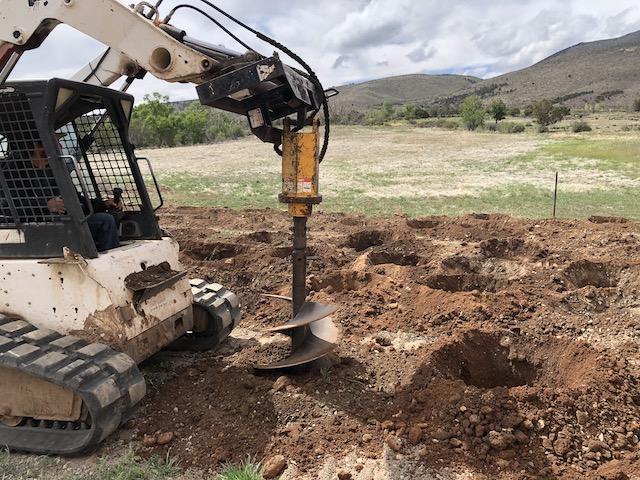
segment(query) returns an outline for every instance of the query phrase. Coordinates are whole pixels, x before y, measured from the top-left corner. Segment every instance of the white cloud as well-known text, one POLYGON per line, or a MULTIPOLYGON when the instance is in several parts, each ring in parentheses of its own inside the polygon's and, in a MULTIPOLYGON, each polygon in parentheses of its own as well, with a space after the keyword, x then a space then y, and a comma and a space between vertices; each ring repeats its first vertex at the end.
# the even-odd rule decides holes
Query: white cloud
POLYGON ((432 47, 431 48, 427 42, 421 42, 419 45, 408 53, 407 56, 411 61, 415 63, 419 63, 424 62, 434 57, 437 53, 436 49, 432 47))
MULTIPOLYGON (((574 44, 620 36, 640 29, 640 9, 635 0, 566 0, 448 0, 316 0, 256 2, 252 0, 219 0, 214 3, 249 26, 266 34, 289 48, 308 63, 326 87, 403 74, 423 72, 449 72, 488 77, 526 67, 574 44)), ((15 72, 15 76, 28 77, 71 76, 104 48, 92 40, 67 28, 58 27, 40 49, 26 53, 15 72)), ((219 28, 190 9, 181 8, 172 17, 172 23, 186 30, 191 37, 240 51, 245 50, 219 28)), ((155 91, 170 96, 172 100, 196 98, 194 85, 170 84, 147 76, 146 80, 135 83, 130 91, 141 101, 143 94, 155 91)), ((212 15, 246 43, 264 54, 270 54, 274 48, 217 14, 212 15)), ((165 16, 179 0, 167 0, 161 4, 161 18, 165 16)), ((211 11, 205 4, 196 0, 180 1, 211 11)))

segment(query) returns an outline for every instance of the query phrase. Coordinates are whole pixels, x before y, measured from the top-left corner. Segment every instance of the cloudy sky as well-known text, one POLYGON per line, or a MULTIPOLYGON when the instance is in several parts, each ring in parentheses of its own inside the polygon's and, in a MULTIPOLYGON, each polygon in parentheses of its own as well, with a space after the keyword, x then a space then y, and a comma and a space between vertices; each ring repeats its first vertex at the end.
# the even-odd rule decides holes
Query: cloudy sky
MULTIPOLYGON (((295 2, 287 0, 213 0, 214 4, 249 26, 280 42, 302 58, 317 74, 325 88, 396 75, 418 73, 455 73, 487 78, 529 66, 558 51, 578 43, 617 37, 640 30, 640 7, 637 0, 302 0, 295 2)), ((102 45, 62 25, 52 33, 40 49, 25 53, 11 78, 58 76, 71 76, 104 49, 102 45)), ((192 9, 183 8, 176 11, 171 23, 187 31, 189 36, 238 51, 245 51, 220 29, 192 9)), ((197 98, 194 86, 161 82, 149 76, 128 90, 140 101, 144 93, 159 92, 174 100, 197 98)), ((252 48, 264 54, 270 54, 274 49, 256 38, 252 33, 239 29, 211 10, 200 0, 165 0, 159 8, 162 18, 177 4, 186 3, 204 9, 235 33, 252 48)), ((286 63, 297 65, 284 57, 286 63)))

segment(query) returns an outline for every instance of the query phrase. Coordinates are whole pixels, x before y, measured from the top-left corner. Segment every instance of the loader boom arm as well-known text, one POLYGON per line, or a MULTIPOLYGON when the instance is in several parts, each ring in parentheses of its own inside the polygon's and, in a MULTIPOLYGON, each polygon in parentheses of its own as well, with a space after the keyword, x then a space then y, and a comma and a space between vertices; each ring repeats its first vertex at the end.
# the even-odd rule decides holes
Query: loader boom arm
MULTIPOLYGON (((142 68, 158 78, 171 82, 186 81, 199 83, 212 76, 212 71, 221 66, 219 62, 181 43, 166 33, 153 21, 140 14, 116 0, 94 0, 90 1, 74 0, 32 0, 28 1, 0 0, 0 10, 4 19, 0 24, 0 52, 6 43, 13 46, 13 51, 19 54, 26 50, 38 48, 54 28, 62 22, 101 42, 117 52, 122 76, 133 76, 142 68)), ((6 65, 0 63, 0 69, 6 65)))
POLYGON ((321 107, 326 107, 326 97, 317 78, 283 64, 275 53, 269 58, 250 50, 240 53, 189 37, 186 32, 161 20, 157 8, 161 0, 154 6, 142 0, 137 6, 128 7, 116 0, 0 0, 0 86, 4 83, 24 51, 38 48, 56 26, 63 23, 99 41, 109 48, 71 78, 95 85, 109 86, 121 77, 127 77, 131 81, 142 76, 147 72, 160 79, 170 82, 189 82, 198 86, 197 90, 201 103, 219 109, 244 115, 248 118, 252 132, 262 140, 279 146, 282 140, 282 130, 272 126, 273 121, 296 114, 298 129, 309 124, 321 107))

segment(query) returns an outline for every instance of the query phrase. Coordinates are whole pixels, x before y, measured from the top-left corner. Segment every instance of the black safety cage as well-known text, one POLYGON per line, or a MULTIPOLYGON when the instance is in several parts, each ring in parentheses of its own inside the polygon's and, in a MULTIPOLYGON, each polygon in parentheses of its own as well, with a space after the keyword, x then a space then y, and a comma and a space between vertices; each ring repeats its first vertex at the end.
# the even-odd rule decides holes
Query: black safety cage
MULTIPOLYGON (((160 192, 156 190, 158 205, 152 205, 141 171, 128 139, 128 126, 134 100, 130 95, 109 89, 61 79, 52 79, 47 81, 26 81, 7 83, 0 87, 0 226, 0 258, 31 257, 41 258, 63 256, 63 246, 92 259, 98 254, 86 220, 104 200, 120 195, 125 209, 121 212, 113 212, 118 223, 121 240, 160 238, 161 232, 154 211, 161 203, 160 192), (61 213, 47 203, 57 197, 62 197, 66 211, 61 213)), ((155 184, 150 167, 148 171, 155 184)))

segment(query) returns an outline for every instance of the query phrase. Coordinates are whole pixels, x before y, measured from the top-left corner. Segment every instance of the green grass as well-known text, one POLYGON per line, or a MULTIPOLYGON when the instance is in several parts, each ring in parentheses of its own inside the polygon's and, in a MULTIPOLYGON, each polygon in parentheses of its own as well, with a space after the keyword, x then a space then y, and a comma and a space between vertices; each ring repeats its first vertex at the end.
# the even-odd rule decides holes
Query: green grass
POLYGON ((547 145, 544 149, 551 154, 557 154, 570 157, 587 158, 595 159, 605 161, 612 164, 628 163, 630 159, 637 159, 640 154, 640 143, 637 137, 622 134, 618 134, 613 138, 608 137, 602 138, 588 136, 564 139, 547 145))
POLYGON ((127 454, 119 458, 102 457, 95 471, 83 474, 79 473, 69 473, 74 467, 64 470, 59 467, 54 457, 30 455, 21 455, 19 461, 5 449, 0 451, 0 480, 25 480, 29 479, 48 480, 52 479, 63 480, 160 480, 174 477, 182 471, 176 460, 168 455, 163 460, 157 457, 144 461, 135 455, 134 450, 129 450, 127 454))
POLYGON ((261 471, 262 467, 261 463, 251 456, 248 456, 238 464, 226 464, 221 467, 213 480, 262 480, 263 478, 261 471))
POLYGON ((169 454, 163 459, 155 457, 145 462, 135 455, 134 450, 130 450, 125 456, 117 459, 106 457, 101 458, 97 472, 81 477, 73 477, 83 480, 159 480, 173 477, 180 473, 181 469, 175 459, 171 458, 169 454))
MULTIPOLYGON (((437 200, 421 210, 434 215, 459 215, 461 211, 469 213, 507 213, 512 216, 527 218, 545 218, 553 216, 554 198, 552 189, 524 186, 519 188, 489 189, 477 198, 463 197, 437 200)), ((588 194, 575 192, 564 192, 560 187, 556 201, 556 217, 585 218, 593 215, 602 216, 618 216, 630 218, 640 218, 640 213, 637 189, 623 188, 596 190, 590 190, 588 194)))
POLYGON ((277 208, 278 204, 277 196, 280 188, 280 179, 274 175, 270 177, 238 175, 226 173, 222 175, 200 175, 189 171, 169 174, 159 174, 159 183, 169 189, 162 194, 165 202, 169 204, 220 207, 228 207, 233 209, 260 208, 268 207, 277 208))
POLYGON ((168 456, 163 461, 156 458, 152 459, 147 462, 142 462, 131 449, 128 454, 123 457, 116 460, 106 457, 101 459, 97 472, 84 477, 79 477, 85 480, 157 480, 173 477, 178 474, 181 470, 176 461, 168 456))
MULTIPOLYGON (((516 135, 404 127, 349 127, 339 126, 333 129, 329 153, 321 165, 320 190, 324 202, 313 210, 384 216, 403 214, 412 217, 439 214, 457 216, 478 212, 506 214, 519 217, 544 218, 552 215, 556 171, 559 175, 557 216, 581 218, 597 215, 614 215, 640 219, 640 206, 635 193, 640 175, 640 132, 589 132, 583 135, 560 132, 544 134, 529 132, 516 135)), ((167 204, 224 207, 235 209, 260 208, 287 209, 276 200, 281 184, 278 161, 270 151, 249 162, 248 158, 256 140, 251 138, 228 146, 210 172, 206 167, 190 168, 188 159, 184 159, 184 169, 167 171, 155 169, 167 204), (242 152, 235 157, 235 148, 242 152)), ((166 152, 177 157, 181 152, 166 152)))
POLYGON ((592 168, 605 171, 613 171, 633 179, 640 177, 640 141, 636 135, 628 134, 618 134, 612 138, 608 137, 602 138, 586 136, 582 138, 572 138, 544 146, 544 151, 553 156, 566 159, 574 158, 596 160, 592 164, 592 168))
POLYGON ((31 479, 44 480, 50 478, 49 474, 50 470, 54 464, 54 460, 50 457, 33 455, 29 456, 25 456, 22 462, 14 462, 12 455, 6 448, 0 450, 0 480, 24 480, 31 479))

